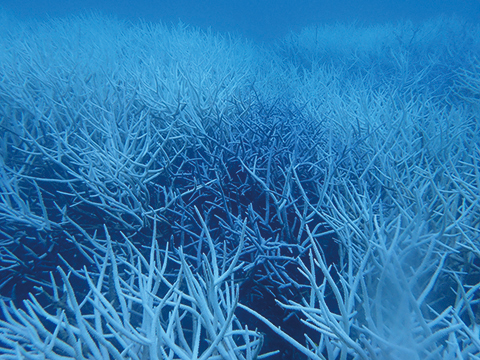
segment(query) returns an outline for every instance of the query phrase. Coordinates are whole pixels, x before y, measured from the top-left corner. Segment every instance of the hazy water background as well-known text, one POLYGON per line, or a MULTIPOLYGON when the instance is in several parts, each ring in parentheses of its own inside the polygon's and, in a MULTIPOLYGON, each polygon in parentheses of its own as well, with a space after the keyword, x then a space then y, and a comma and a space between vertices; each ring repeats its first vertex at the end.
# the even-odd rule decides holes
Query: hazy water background
POLYGON ((15 12, 16 16, 27 17, 62 16, 92 11, 100 11, 109 15, 116 15, 121 18, 155 21, 161 20, 167 23, 176 23, 180 20, 184 23, 218 31, 238 32, 253 40, 268 41, 281 37, 291 30, 298 30, 303 27, 317 23, 352 22, 363 24, 403 20, 420 21, 441 15, 456 15, 467 20, 476 22, 480 22, 480 0, 361 0, 218 0, 50 0, 0 0, 0 7, 15 12))

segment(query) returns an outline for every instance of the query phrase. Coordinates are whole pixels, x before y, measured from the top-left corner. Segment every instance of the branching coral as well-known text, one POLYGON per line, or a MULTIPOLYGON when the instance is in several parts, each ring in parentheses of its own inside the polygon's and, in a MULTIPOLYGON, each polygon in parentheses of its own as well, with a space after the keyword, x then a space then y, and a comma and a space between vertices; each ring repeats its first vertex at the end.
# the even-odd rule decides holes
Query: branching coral
MULTIPOLYGON (((480 159, 477 91, 475 27, 456 28, 455 20, 428 24, 412 30, 412 23, 365 30, 350 28, 363 43, 338 43, 337 53, 319 45, 319 29, 308 29, 269 52, 239 40, 180 27, 169 29, 160 25, 129 25, 105 19, 83 17, 21 26, 2 36, 0 99, 0 209, 2 318, 0 322, 0 358, 191 359, 258 359, 284 352, 286 356, 319 359, 454 359, 480 356, 478 325, 480 274, 480 159), (447 42, 430 35, 436 31, 453 36, 447 42), (456 51, 464 52, 453 63, 447 62, 456 51), (467 32, 462 42, 457 34, 467 32)), ((347 31, 342 27, 320 30, 324 42, 327 35, 347 31)))

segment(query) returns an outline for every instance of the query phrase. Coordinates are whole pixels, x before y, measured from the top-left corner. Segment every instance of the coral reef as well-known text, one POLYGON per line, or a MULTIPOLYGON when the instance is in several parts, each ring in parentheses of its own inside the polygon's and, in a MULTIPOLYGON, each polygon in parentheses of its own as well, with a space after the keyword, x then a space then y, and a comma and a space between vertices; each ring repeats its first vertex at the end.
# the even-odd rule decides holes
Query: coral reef
POLYGON ((171 28, 159 24, 123 22, 98 15, 26 23, 2 17, 0 29, 0 306, 0 359, 292 359, 458 359, 479 357, 480 220, 480 28, 454 19, 440 19, 419 25, 405 23, 367 28, 342 26, 307 28, 269 46, 179 25, 171 28))

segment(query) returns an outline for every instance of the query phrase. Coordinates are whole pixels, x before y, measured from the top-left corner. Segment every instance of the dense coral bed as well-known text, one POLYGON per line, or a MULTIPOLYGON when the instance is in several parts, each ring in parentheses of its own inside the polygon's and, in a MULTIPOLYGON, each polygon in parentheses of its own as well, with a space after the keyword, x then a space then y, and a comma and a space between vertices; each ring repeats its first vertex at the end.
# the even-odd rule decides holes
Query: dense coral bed
POLYGON ((316 359, 455 359, 480 356, 478 289, 480 285, 480 144, 479 127, 480 95, 480 28, 447 18, 418 25, 407 23, 369 27, 341 26, 308 28, 272 45, 255 45, 235 37, 204 32, 181 25, 172 28, 150 23, 131 24, 96 15, 26 24, 3 15, 0 38, 0 290, 3 314, 0 321, 0 358, 4 358, 209 359, 311 358, 316 359))

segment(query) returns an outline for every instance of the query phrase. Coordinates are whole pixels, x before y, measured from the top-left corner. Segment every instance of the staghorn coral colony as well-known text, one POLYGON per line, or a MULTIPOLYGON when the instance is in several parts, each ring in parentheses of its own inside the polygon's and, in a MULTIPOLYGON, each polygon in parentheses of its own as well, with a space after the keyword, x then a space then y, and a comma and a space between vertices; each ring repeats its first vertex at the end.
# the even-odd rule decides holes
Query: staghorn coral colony
POLYGON ((3 14, 0 30, 0 359, 474 359, 480 357, 480 28, 454 19, 441 18, 420 24, 404 23, 360 27, 343 25, 310 27, 270 45, 256 45, 242 39, 179 25, 174 27, 148 23, 129 23, 98 15, 24 23, 3 14))

